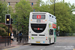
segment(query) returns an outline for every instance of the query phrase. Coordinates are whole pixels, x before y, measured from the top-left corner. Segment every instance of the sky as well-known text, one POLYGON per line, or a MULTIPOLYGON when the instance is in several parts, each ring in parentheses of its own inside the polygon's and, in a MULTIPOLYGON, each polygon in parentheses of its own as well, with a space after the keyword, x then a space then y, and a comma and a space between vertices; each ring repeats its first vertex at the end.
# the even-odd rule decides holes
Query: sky
MULTIPOLYGON (((75 3, 75 0, 64 0, 65 2, 70 2, 71 4, 75 3)), ((46 0, 41 0, 44 1, 48 1, 46 0)), ((63 1, 63 0, 59 0, 59 1, 63 1)))

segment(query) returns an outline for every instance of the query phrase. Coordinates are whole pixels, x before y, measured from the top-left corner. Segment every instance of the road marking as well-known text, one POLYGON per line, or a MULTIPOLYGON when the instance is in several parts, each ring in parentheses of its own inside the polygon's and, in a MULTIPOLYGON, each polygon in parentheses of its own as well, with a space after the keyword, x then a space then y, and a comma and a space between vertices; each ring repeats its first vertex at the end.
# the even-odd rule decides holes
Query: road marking
POLYGON ((39 49, 42 50, 44 49, 39 49))
POLYGON ((39 50, 43 50, 47 47, 41 49, 39 50))

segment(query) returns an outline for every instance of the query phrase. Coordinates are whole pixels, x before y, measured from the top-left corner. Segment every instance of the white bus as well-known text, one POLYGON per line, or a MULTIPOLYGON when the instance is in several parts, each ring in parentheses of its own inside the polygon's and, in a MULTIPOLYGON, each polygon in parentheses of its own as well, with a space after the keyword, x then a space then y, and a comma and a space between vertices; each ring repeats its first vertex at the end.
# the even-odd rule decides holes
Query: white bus
POLYGON ((29 22, 29 34, 28 43, 35 44, 49 44, 57 42, 56 41, 56 17, 53 15, 47 12, 32 12, 30 13, 29 22))

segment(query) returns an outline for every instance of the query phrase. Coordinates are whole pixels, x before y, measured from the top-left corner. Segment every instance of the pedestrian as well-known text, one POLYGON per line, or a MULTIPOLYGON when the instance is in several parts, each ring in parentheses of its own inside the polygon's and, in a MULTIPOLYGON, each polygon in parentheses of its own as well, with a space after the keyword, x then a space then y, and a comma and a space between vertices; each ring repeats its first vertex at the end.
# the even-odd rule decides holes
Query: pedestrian
POLYGON ((22 32, 20 31, 19 35, 18 33, 19 40, 20 44, 22 40, 22 32))
POLYGON ((11 44, 13 40, 14 42, 14 33, 12 32, 10 36, 11 36, 11 44))

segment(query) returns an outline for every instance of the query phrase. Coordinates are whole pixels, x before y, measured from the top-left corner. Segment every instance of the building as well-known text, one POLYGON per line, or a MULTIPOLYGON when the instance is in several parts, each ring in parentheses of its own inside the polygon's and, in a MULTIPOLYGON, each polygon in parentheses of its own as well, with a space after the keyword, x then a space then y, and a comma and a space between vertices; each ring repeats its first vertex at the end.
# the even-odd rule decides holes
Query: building
MULTIPOLYGON (((16 4, 21 1, 19 0, 3 0, 1 1, 5 1, 9 4, 7 5, 10 5, 14 10, 15 4, 16 4)), ((29 0, 32 7, 35 5, 38 0, 29 0)))

